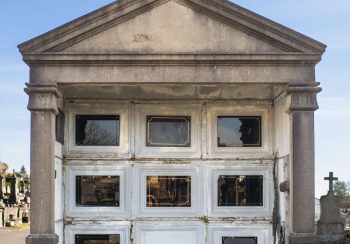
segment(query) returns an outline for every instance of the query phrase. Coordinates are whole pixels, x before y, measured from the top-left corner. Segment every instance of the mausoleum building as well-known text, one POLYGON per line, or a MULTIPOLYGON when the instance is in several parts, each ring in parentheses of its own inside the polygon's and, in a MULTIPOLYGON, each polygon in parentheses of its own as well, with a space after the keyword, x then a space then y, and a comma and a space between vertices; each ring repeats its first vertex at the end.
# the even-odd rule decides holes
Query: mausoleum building
POLYGON ((316 95, 321 89, 315 77, 315 68, 325 50, 325 45, 225 0, 119 0, 18 46, 24 61, 30 68, 30 78, 25 90, 28 95, 31 115, 31 227, 26 244, 88 244, 92 243, 125 244, 238 244, 304 243, 315 234, 314 189, 314 111, 318 109, 316 95))

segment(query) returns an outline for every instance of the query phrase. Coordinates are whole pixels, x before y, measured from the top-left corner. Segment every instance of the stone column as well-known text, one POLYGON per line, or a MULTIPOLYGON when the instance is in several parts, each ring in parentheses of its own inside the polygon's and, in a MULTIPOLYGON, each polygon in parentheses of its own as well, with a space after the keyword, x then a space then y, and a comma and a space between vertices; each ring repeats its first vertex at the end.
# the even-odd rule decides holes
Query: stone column
POLYGON ((315 189, 314 182, 315 178, 314 167, 315 162, 314 149, 314 111, 318 109, 316 94, 322 90, 318 87, 319 83, 314 82, 310 83, 291 84, 288 89, 291 99, 290 109, 292 124, 292 178, 293 182, 292 187, 292 219, 293 233, 291 237, 291 243, 313 243, 312 239, 315 233, 315 214, 314 193, 315 189))
POLYGON ((54 244, 58 243, 58 237, 55 233, 54 217, 55 195, 54 183, 55 179, 55 116, 58 112, 57 103, 57 99, 60 95, 56 84, 28 83, 25 91, 29 96, 29 101, 28 108, 31 112, 31 154, 30 158, 31 164, 30 168, 31 174, 31 217, 30 234, 26 239, 26 244, 54 244))

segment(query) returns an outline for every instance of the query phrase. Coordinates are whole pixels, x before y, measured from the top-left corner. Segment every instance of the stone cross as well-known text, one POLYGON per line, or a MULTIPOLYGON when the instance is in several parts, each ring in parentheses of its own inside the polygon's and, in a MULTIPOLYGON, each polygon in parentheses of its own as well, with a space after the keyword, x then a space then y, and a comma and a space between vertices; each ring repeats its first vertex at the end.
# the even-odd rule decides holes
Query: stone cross
POLYGON ((333 181, 337 181, 338 179, 338 177, 334 177, 333 174, 333 172, 329 172, 329 177, 324 177, 324 180, 329 180, 329 191, 333 192, 333 181))

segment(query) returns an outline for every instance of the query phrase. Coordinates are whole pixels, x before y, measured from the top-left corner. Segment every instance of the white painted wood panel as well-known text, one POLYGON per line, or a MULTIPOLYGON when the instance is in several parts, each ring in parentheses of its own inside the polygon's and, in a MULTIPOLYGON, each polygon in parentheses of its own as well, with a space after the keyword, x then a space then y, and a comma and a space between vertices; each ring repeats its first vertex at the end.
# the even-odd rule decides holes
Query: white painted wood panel
POLYGON ((122 221, 124 222, 113 222, 106 224, 101 225, 93 224, 87 224, 69 225, 65 227, 65 244, 75 244, 75 235, 120 235, 120 244, 129 244, 130 242, 129 238, 130 234, 130 223, 126 222, 122 221))
POLYGON ((66 125, 65 138, 67 138, 67 142, 65 148, 65 152, 66 156, 77 158, 99 158, 103 157, 126 158, 130 158, 130 130, 134 127, 130 127, 129 108, 131 106, 128 102, 110 103, 97 102, 93 103, 84 103, 68 104, 68 116, 66 116, 66 125), (82 146, 76 145, 75 137, 76 135, 76 115, 118 115, 120 123, 119 138, 119 146, 82 146))
MULTIPOLYGON (((130 195, 130 182, 131 178, 128 163, 117 162, 112 162, 108 164, 99 165, 64 165, 65 175, 65 215, 67 217, 71 217, 87 219, 122 219, 128 217, 130 214, 130 204, 131 200, 130 195), (120 177, 120 205, 117 207, 96 207, 88 206, 90 207, 78 206, 76 204, 76 176, 82 176, 84 175, 96 175, 94 176, 103 175, 108 176, 108 175, 120 177)), ((85 163, 89 163, 87 160, 85 163)))
POLYGON ((136 234, 136 243, 139 244, 181 244, 205 244, 205 228, 203 223, 199 222, 144 222, 135 224, 136 234))
POLYGON ((200 104, 136 104, 135 107, 135 143, 135 157, 138 158, 199 158, 201 155, 201 108, 200 104), (190 147, 146 147, 146 115, 161 116, 191 116, 191 143, 190 147))
POLYGON ((208 158, 247 158, 272 157, 272 141, 271 132, 272 122, 270 117, 272 113, 271 105, 250 105, 250 106, 239 104, 232 104, 230 107, 230 103, 226 103, 226 105, 219 103, 213 103, 207 105, 207 130, 208 152, 208 158), (217 147, 217 116, 261 116, 262 122, 261 128, 262 146, 260 147, 217 147))
POLYGON ((145 164, 136 164, 133 168, 133 215, 141 217, 188 217, 201 216, 202 212, 202 171, 202 167, 199 165, 176 164, 168 165, 153 163, 149 163, 145 164), (191 207, 146 207, 146 176, 191 176, 191 207))

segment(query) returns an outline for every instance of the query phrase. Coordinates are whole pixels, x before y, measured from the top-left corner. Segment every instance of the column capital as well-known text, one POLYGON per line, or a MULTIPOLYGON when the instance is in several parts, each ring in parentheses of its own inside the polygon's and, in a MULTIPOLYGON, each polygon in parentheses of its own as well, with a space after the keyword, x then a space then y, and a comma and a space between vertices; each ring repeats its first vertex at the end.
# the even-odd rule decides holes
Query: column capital
POLYGON ((57 98, 61 98, 61 94, 56 83, 26 83, 26 87, 27 86, 24 90, 29 96, 29 100, 27 108, 32 112, 33 111, 50 111, 56 114, 58 113, 57 100, 57 98))
POLYGON ((291 103, 288 112, 290 112, 313 111, 317 110, 319 108, 316 95, 322 90, 320 87, 318 87, 320 83, 316 82, 310 82, 308 83, 291 83, 288 85, 287 92, 288 95, 291 95, 291 103))

